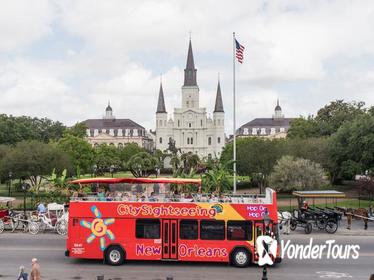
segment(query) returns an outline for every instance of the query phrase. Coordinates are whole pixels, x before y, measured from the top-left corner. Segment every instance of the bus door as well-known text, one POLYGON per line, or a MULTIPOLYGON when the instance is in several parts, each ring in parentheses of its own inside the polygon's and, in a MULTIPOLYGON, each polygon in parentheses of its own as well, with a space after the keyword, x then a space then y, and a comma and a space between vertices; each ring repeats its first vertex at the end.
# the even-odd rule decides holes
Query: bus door
POLYGON ((178 221, 175 219, 163 219, 162 222, 162 258, 165 259, 178 259, 178 254, 177 250, 178 246, 177 242, 178 238, 178 221))
POLYGON ((256 241, 257 237, 263 235, 264 225, 262 221, 258 222, 255 222, 254 227, 254 241, 256 241))

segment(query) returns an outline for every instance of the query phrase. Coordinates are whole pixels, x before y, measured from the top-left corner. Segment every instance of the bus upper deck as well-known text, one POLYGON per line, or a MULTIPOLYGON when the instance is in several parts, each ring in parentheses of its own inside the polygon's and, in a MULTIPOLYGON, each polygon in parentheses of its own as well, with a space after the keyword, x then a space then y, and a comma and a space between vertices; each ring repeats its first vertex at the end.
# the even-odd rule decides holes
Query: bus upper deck
POLYGON ((189 203, 200 202, 217 203, 250 204, 272 204, 274 197, 274 191, 270 189, 266 190, 265 194, 215 194, 217 193, 205 194, 201 192, 201 179, 167 178, 91 178, 89 179, 80 179, 71 181, 72 184, 85 185, 92 185, 95 191, 88 194, 82 194, 78 192, 74 192, 71 198, 72 201, 113 201, 136 202, 176 202, 189 203), (192 185, 197 186, 193 189, 179 188, 180 185, 192 185))

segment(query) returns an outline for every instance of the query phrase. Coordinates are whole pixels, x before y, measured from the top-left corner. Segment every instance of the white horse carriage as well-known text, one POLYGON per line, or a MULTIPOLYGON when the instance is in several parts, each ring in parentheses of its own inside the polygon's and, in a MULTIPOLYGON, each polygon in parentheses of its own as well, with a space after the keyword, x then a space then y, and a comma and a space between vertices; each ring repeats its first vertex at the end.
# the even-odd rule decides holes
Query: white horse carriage
POLYGON ((51 203, 47 205, 47 212, 45 213, 38 213, 38 216, 36 218, 38 222, 39 227, 38 232, 41 230, 44 231, 48 229, 51 230, 55 231, 59 234, 61 235, 65 235, 67 234, 68 222, 68 213, 65 209, 64 204, 51 203))

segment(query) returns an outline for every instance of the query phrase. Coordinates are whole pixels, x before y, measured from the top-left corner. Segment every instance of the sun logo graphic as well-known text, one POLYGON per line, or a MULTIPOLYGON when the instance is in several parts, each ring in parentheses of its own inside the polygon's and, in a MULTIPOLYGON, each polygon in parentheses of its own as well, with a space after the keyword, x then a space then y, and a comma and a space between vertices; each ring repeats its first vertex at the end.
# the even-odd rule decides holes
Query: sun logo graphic
POLYGON ((80 225, 86 228, 91 230, 91 234, 87 237, 87 243, 89 243, 93 242, 96 238, 100 238, 100 247, 101 251, 104 251, 106 247, 106 242, 105 235, 111 240, 113 240, 116 238, 110 229, 108 229, 108 226, 114 223, 115 219, 114 218, 102 219, 102 217, 101 213, 95 205, 91 207, 91 210, 95 216, 95 219, 91 222, 90 222, 83 220, 80 221, 80 225))

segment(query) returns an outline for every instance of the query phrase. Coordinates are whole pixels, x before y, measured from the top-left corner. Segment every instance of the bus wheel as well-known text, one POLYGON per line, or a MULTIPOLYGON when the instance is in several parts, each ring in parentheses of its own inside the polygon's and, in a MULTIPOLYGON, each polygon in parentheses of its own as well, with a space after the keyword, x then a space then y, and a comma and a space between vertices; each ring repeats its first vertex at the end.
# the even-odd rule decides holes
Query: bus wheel
POLYGON ((236 249, 235 249, 231 256, 231 261, 234 266, 239 267, 245 267, 249 265, 250 261, 250 256, 249 252, 246 249, 240 248, 236 249))
POLYGON ((125 259, 125 254, 123 250, 120 246, 111 246, 106 250, 105 257, 106 263, 114 266, 123 264, 123 263, 125 259))

